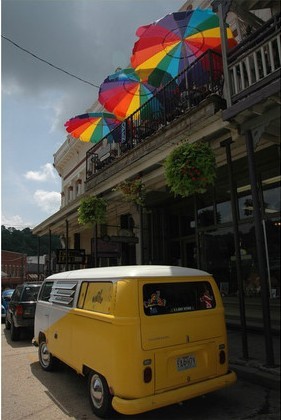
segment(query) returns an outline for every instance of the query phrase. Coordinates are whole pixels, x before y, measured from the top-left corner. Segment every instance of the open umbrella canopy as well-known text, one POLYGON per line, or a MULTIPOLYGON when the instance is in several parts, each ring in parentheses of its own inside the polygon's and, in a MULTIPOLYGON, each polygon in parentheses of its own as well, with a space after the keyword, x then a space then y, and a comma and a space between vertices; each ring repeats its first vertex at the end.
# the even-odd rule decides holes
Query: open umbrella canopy
MULTIPOLYGON (((131 58, 131 65, 138 71, 142 69, 153 69, 157 68, 169 73, 173 77, 175 77, 188 66, 209 49, 220 51, 221 47, 221 40, 218 16, 210 10, 195 9, 191 11, 177 12, 169 14, 153 23, 139 28, 136 33, 139 39, 134 46, 131 58)), ((228 44, 230 48, 237 44, 230 29, 228 27, 227 32, 228 44)))
POLYGON ((103 137, 107 136, 109 142, 113 142, 113 135, 109 133, 120 124, 120 121, 116 118, 114 114, 109 113, 105 112, 97 112, 95 113, 87 113, 76 116, 72 118, 65 123, 66 131, 74 137, 82 141, 87 142, 96 143, 102 139, 103 137))
MULTIPOLYGON (((143 69, 138 72, 131 68, 126 68, 107 77, 101 85, 99 92, 99 102, 109 111, 115 114, 118 118, 122 119, 126 118, 137 110, 156 94, 162 86, 163 86, 171 79, 170 75, 163 71, 157 71, 150 77, 152 70, 143 69)), ((155 103, 158 110, 162 105, 156 101, 150 103, 155 112, 155 103)))

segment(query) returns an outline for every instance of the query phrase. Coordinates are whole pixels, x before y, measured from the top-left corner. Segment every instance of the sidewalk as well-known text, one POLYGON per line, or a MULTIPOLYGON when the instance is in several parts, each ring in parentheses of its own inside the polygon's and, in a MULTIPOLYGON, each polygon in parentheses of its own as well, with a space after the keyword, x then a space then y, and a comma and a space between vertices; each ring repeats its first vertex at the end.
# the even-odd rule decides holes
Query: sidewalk
POLYGON ((275 389, 279 389, 280 385, 280 335, 273 335, 273 346, 275 367, 266 367, 266 362, 265 339, 263 332, 247 332, 249 360, 243 359, 243 352, 241 331, 236 329, 228 328, 229 362, 230 368, 236 372, 238 378, 243 378, 248 381, 264 385, 264 386, 275 389))

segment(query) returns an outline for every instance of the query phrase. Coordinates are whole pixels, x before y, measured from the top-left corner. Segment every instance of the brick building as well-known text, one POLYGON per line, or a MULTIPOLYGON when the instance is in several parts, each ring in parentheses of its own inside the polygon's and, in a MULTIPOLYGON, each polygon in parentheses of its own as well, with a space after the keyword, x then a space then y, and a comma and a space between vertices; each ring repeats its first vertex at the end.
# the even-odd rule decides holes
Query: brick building
POLYGON ((6 288, 14 288, 18 284, 22 283, 25 279, 25 275, 27 266, 27 255, 22 253, 1 250, 1 286, 2 290, 6 288))

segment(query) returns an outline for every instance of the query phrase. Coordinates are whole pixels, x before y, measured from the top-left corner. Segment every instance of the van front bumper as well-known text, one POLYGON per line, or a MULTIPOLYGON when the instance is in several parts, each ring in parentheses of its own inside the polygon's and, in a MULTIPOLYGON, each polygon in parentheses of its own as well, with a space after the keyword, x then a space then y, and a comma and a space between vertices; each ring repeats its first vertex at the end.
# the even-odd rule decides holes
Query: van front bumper
POLYGON ((128 415, 138 414, 144 412, 160 408, 169 405, 181 402, 207 393, 212 392, 231 385, 236 382, 237 377, 234 371, 230 371, 225 375, 176 389, 167 391, 154 395, 142 398, 129 400, 114 396, 112 402, 113 407, 117 412, 128 415))

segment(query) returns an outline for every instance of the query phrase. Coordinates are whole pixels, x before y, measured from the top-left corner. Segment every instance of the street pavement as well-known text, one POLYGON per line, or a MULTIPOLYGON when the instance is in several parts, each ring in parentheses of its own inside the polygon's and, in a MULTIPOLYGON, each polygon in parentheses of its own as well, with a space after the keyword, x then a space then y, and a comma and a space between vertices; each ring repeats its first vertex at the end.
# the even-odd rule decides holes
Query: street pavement
MULTIPOLYGON (((65 365, 61 365, 57 372, 44 372, 39 365, 37 350, 31 344, 31 336, 23 336, 19 342, 11 342, 10 333, 2 324, 2 395, 1 416, 2 420, 65 420, 69 419, 82 420, 98 419, 93 414, 87 397, 87 381, 65 365)), ((242 353, 241 334, 238 330, 228 330, 231 368, 235 370, 238 376, 238 380, 233 386, 190 400, 141 414, 127 417, 116 413, 111 418, 115 420, 127 419, 144 420, 168 420, 172 419, 185 420, 222 420, 239 419, 276 420, 280 419, 280 392, 275 388, 280 378, 280 371, 278 367, 269 369, 265 367, 264 335, 249 333, 248 339, 250 359, 245 362, 241 357, 242 353)), ((277 364, 280 360, 280 352, 279 337, 274 337, 274 347, 277 364)))
POLYGON ((242 334, 238 329, 228 328, 229 361, 231 369, 235 371, 238 377, 273 389, 280 389, 280 335, 273 335, 274 366, 267 366, 265 339, 263 332, 253 332, 251 331, 247 332, 248 354, 248 361, 243 356, 242 334))

